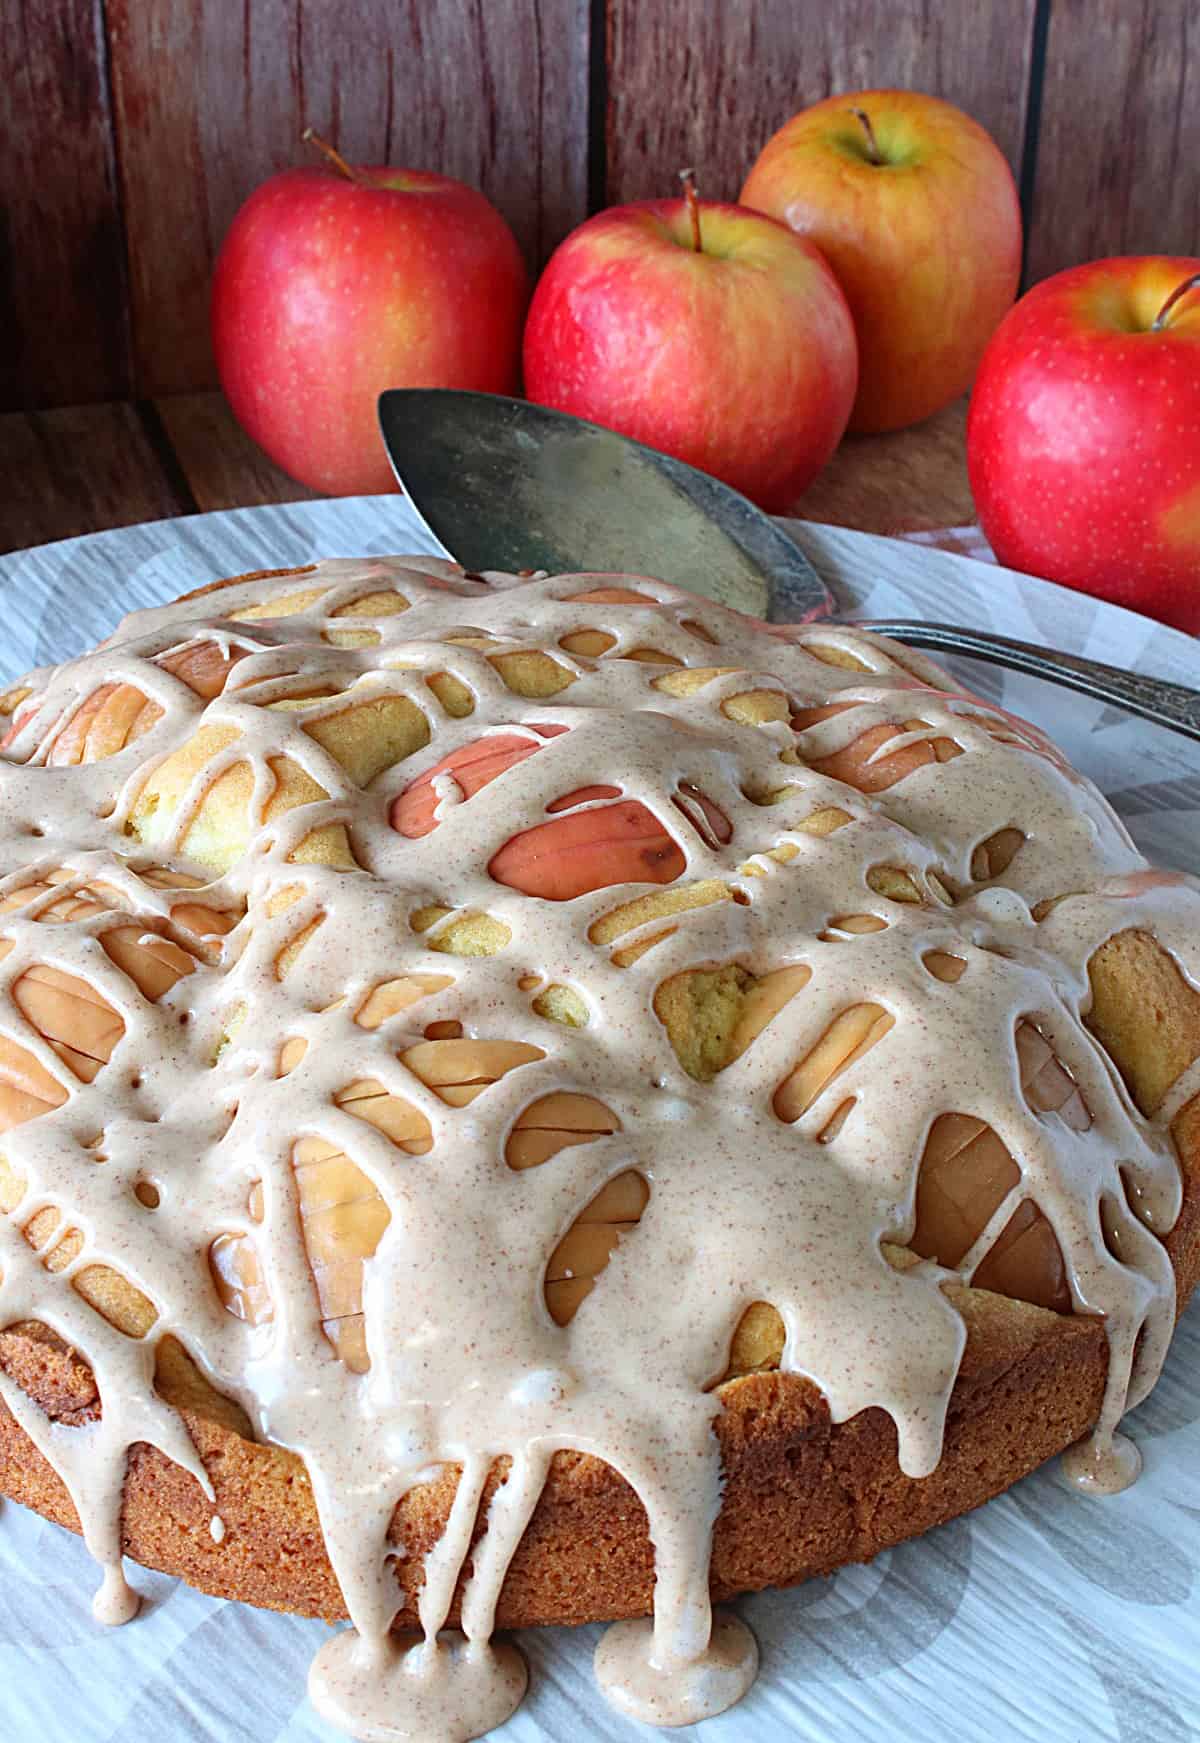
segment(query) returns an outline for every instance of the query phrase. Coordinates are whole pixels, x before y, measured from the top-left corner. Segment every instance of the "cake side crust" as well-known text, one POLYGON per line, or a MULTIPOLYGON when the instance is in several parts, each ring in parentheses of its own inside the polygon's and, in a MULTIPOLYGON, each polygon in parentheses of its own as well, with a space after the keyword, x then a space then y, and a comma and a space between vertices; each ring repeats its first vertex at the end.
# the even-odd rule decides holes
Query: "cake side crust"
MULTIPOLYGON (((898 1468, 894 1425, 880 1408, 835 1425, 820 1392, 805 1378, 774 1371, 740 1376, 721 1387, 722 1412, 715 1422, 727 1481, 714 1537, 711 1585, 717 1599, 766 1586, 785 1586, 862 1560, 983 1504, 1088 1432, 1099 1414, 1109 1357, 1103 1327, 1097 1318, 1067 1317, 959 1284, 947 1290, 964 1319, 968 1338, 950 1406, 942 1461, 927 1478, 909 1479, 898 1468)), ((159 1386, 179 1409, 214 1485, 226 1536, 218 1546, 210 1532, 213 1509, 191 1477, 150 1446, 134 1448, 125 1487, 122 1537, 127 1555, 215 1595, 334 1621, 346 1614, 323 1544, 306 1470, 297 1455, 239 1433, 237 1407, 212 1392, 185 1357, 165 1364, 159 1386)), ((654 1557, 640 1501, 617 1472, 589 1454, 560 1453, 504 1585, 497 1616, 500 1627, 581 1623, 650 1613, 654 1557)), ((0 1361, 38 1402, 65 1421, 83 1422, 96 1410, 87 1367, 55 1338, 12 1329, 0 1335, 0 1361)), ((406 1551, 396 1563, 400 1627, 414 1626, 424 1556, 442 1534, 458 1477, 449 1467, 439 1480, 412 1490, 395 1510, 389 1537, 406 1551)), ((79 1524, 62 1482, 0 1404, 0 1492, 76 1531, 79 1524)), ((1174 1122, 1185 1160, 1185 1206, 1167 1243, 1178 1278, 1181 1310, 1200 1276, 1200 1103, 1197 1097, 1174 1122)), ((480 1508, 476 1538, 505 1467, 495 1467, 480 1508)))
MULTIPOLYGON (((969 1330, 963 1364, 951 1404, 943 1459, 929 1478, 907 1479, 897 1466, 895 1426, 879 1408, 834 1425, 824 1400, 809 1380, 775 1371, 739 1377, 722 1387, 723 1410, 716 1422, 727 1482, 714 1540, 711 1589, 718 1598, 769 1585, 786 1585, 874 1555, 984 1502, 1085 1433, 1100 1411, 1108 1351, 1100 1321, 1059 1316, 980 1291, 952 1288, 969 1330)), ((211 1593, 289 1612, 341 1619, 346 1613, 323 1544, 307 1475, 296 1454, 256 1443, 187 1402, 186 1370, 179 1392, 166 1381, 212 1481, 226 1536, 218 1546, 209 1532, 213 1509, 192 1477, 153 1448, 139 1444, 131 1456, 124 1497, 123 1540, 127 1555, 211 1593)), ((650 1613, 654 1557, 641 1504, 619 1473, 590 1455, 560 1452, 502 1591, 498 1615, 500 1626, 587 1622, 650 1613)), ((396 1624, 413 1627, 424 1556, 442 1533, 458 1477, 450 1467, 439 1480, 412 1490, 394 1514, 389 1538, 406 1552, 395 1564, 402 1604, 396 1624)), ((0 1405, 0 1490, 50 1519, 78 1531, 78 1520, 60 1479, 0 1405)), ((40 1399, 55 1406, 86 1398, 90 1377, 70 1351, 11 1331, 3 1335, 5 1366, 40 1399), (11 1345, 20 1337, 26 1346, 22 1362, 11 1345)), ((499 1462, 484 1495, 475 1536, 506 1466, 499 1462)), ((95 1404, 79 1403, 66 1419, 87 1420, 95 1404)))

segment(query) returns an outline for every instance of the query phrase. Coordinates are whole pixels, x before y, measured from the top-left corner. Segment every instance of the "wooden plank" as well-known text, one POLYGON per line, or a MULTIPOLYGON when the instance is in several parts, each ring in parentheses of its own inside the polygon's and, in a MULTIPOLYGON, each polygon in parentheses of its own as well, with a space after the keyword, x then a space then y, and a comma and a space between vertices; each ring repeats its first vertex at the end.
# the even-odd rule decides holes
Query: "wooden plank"
MULTIPOLYGON (((972 523, 975 516, 965 464, 965 398, 912 430, 881 436, 847 438, 791 512, 804 517, 882 534, 972 523)), ((178 465, 200 510, 314 499, 317 495, 289 478, 240 429, 221 393, 209 392, 163 398, 156 405, 178 465)))
POLYGON ((1200 16, 1191 0, 1056 0, 1051 7, 1027 265, 1030 282, 1090 258, 1129 253, 1200 254, 1200 179, 1197 172, 1200 101, 1200 16))
POLYGON ((841 0, 837 6, 793 0, 653 0, 609 0, 607 192, 610 203, 675 194, 679 168, 695 166, 701 193, 708 198, 735 199, 757 154, 773 132, 799 110, 835 92, 877 87, 923 89, 960 105, 991 131, 1017 174, 1022 151, 1035 0, 974 0, 950 7, 931 0, 841 0))
MULTIPOLYGON (((0 466, 5 476, 21 479, 21 489, 0 496, 0 551, 191 511, 313 499, 313 495, 274 466, 239 428, 219 392, 163 398, 154 409, 156 418, 130 405, 104 405, 0 416, 0 466)), ((803 517, 885 534, 967 523, 973 518, 964 454, 965 400, 913 430, 877 437, 848 438, 791 512, 803 517)))
POLYGON ((203 511, 315 499, 319 494, 296 482, 274 464, 240 427, 220 391, 163 397, 155 406, 178 464, 198 508, 203 511))
POLYGON ((225 0, 181 0, 151 7, 142 0, 108 0, 112 78, 122 183, 130 236, 133 337, 138 392, 150 397, 207 386, 215 380, 208 339, 208 285, 213 257, 239 205, 267 175, 308 157, 299 135, 309 123, 352 160, 435 168, 479 186, 505 212, 533 265, 585 213, 588 0, 489 0, 487 5, 400 6, 391 0, 344 0, 336 8, 279 0, 234 7, 225 0))
POLYGON ((191 506, 178 492, 150 440, 136 408, 127 404, 106 404, 0 416, 0 476, 16 482, 0 494, 0 552, 136 522, 174 516, 191 506))
POLYGON ((0 311, 5 337, 0 346, 0 410, 116 396, 128 391, 123 242, 112 155, 100 7, 91 0, 16 0, 5 6, 0 41, 0 311))
POLYGON ((975 512, 966 470, 965 431, 967 402, 965 397, 913 429, 882 435, 847 437, 819 476, 789 512, 800 517, 883 534, 917 531, 973 523, 975 512))

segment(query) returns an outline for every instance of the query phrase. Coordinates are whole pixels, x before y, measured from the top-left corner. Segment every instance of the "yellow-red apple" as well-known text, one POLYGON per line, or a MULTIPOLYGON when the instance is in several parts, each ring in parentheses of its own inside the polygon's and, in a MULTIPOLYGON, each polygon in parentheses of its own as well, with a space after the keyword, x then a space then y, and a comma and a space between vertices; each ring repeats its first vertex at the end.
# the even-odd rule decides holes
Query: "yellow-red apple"
POLYGON ((987 132, 954 105, 913 91, 873 90, 832 97, 796 115, 766 143, 741 192, 741 202, 778 218, 817 245, 833 267, 853 314, 859 344, 859 388, 849 427, 862 433, 902 428, 930 415, 968 389, 985 345, 1015 296, 1020 274, 1022 231, 1017 195, 1009 165, 987 132))
POLYGON ((512 393, 517 383, 521 325, 529 286, 515 239, 501 216, 478 191, 443 175, 389 167, 351 167, 331 153, 336 166, 286 170, 263 184, 238 211, 217 260, 212 295, 212 338, 222 385, 238 421, 283 469, 310 487, 337 495, 396 489, 376 421, 376 396, 388 387, 437 386, 512 393))
POLYGON ((525 388, 529 398, 609 427, 711 473, 771 510, 788 507, 828 458, 844 431, 855 390, 857 367, 853 323, 835 279, 817 250, 771 219, 732 205, 696 201, 690 198, 633 204, 599 213, 581 226, 556 250, 534 292, 524 339, 525 388))
POLYGON ((1125 605, 1192 633, 1200 633, 1200 257, 1111 258, 1068 269, 1034 287, 1005 318, 984 354, 972 398, 968 422, 968 470, 981 524, 1001 563, 1125 605))

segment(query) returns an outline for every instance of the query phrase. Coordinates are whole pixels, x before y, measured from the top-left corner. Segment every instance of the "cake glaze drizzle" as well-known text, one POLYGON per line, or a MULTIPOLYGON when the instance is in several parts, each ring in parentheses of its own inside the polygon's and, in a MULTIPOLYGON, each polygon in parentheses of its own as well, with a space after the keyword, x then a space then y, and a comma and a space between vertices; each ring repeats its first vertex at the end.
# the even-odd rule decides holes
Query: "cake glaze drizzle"
POLYGON ((707 1575, 722 1478, 714 1424, 734 1330, 752 1302, 771 1302, 785 1322, 784 1369, 813 1379, 839 1422, 875 1405, 893 1418, 904 1473, 933 1471, 966 1335, 935 1263, 898 1269, 883 1251, 911 1233, 917 1165, 933 1118, 959 1108, 990 1124, 1022 1172, 959 1269, 969 1277, 1022 1199, 1035 1201, 1058 1237, 1076 1311, 1103 1315, 1111 1352, 1103 1415, 1076 1467, 1094 1479, 1111 1465, 1115 1423, 1154 1383, 1173 1326, 1174 1276, 1161 1242, 1182 1202, 1166 1113, 1144 1120, 1085 1026, 1089 958, 1106 939, 1133 926, 1151 931, 1196 983, 1200 904, 1188 879, 1150 873, 1111 810, 1034 729, 944 686, 937 668, 874 637, 830 626, 771 631, 659 582, 625 577, 472 578, 427 558, 332 561, 130 617, 98 652, 32 676, 0 769, 0 829, 9 853, 0 898, 52 873, 61 881, 0 917, 0 1030, 70 1093, 2 1140, 25 1193, 0 1228, 0 1325, 41 1321, 89 1361, 104 1409, 96 1422, 55 1424, 2 1372, 0 1397, 66 1485, 103 1576, 97 1615, 121 1622, 137 1607, 121 1574, 120 1502, 129 1448, 149 1442, 214 1492, 180 1417, 154 1392, 154 1343, 170 1333, 266 1439, 302 1456, 352 1627, 321 1648, 309 1684, 318 1709, 359 1739, 467 1739, 502 1722, 524 1692, 524 1664, 491 1640, 499 1592, 557 1451, 591 1452, 625 1476, 645 1507, 657 1565, 653 1622, 616 1624, 596 1654, 599 1683, 622 1710, 658 1724, 688 1724, 735 1701, 753 1679, 757 1652, 741 1623, 711 1614, 707 1575), (486 869, 507 842, 598 780, 651 811, 687 862, 669 888, 722 887, 722 896, 624 930, 612 947, 589 936, 617 908, 661 886, 611 886, 556 903, 498 883, 486 869), (296 1195, 294 1145, 309 1135, 349 1156, 388 1208, 388 1223, 362 1274, 368 1371, 351 1372, 323 1333, 296 1195), (755 975, 802 964, 810 977, 712 1084, 689 1078, 652 1009, 656 988, 683 970, 734 961, 755 975), (555 1324, 542 1299, 547 1257, 582 1206, 630 1168, 650 1185, 648 1206, 568 1325, 555 1324), (12 989, 38 963, 89 983, 125 1025, 108 1063, 85 1083, 19 1014, 12 989), (449 1523, 425 1564, 418 1640, 391 1635, 398 1599, 387 1529, 401 1495, 446 1464, 461 1470, 449 1523), (359 786, 307 727, 354 706, 398 696, 428 716, 429 744, 359 786), (447 1021, 473 1036, 535 1042, 538 1052, 463 1106, 448 1105, 399 1056, 447 1021), (436 828, 410 839, 388 822, 393 800, 450 751, 501 730, 537 748, 467 800, 450 776, 435 777, 436 828), (525 1107, 563 1089, 600 1098, 618 1127, 518 1173, 505 1161, 505 1140, 525 1107), (91 765, 52 767, 54 742, 98 686, 126 683, 161 712, 144 736, 91 765), (842 1011, 869 1002, 893 1025, 793 1119, 777 1113, 777 1089, 842 1011), (876 757, 940 735, 962 751, 869 795, 815 768, 873 728, 902 726, 876 757), (1082 1132, 1024 1100, 1014 1035, 1033 1021, 1075 1081, 1092 1121, 1082 1132), (249 769, 245 849, 214 879, 186 845, 220 776, 249 769), (195 963, 156 1001, 143 998, 100 941, 131 916, 195 963), (206 1258, 221 1233, 252 1239, 273 1317, 253 1325, 223 1310, 206 1258), (153 1337, 127 1337, 68 1287, 88 1264, 112 1266, 153 1304, 153 1337), (429 1124, 429 1152, 409 1155, 333 1099, 364 1078, 403 1100, 429 1124), (208 703, 155 660, 210 642, 230 665, 227 689, 208 703), (20 1231, 47 1206, 83 1235, 81 1253, 53 1277, 20 1231), (494 656, 546 649, 567 681, 545 700, 512 692, 494 656), (189 898, 235 919, 225 937, 202 936, 179 917, 180 891, 140 875, 162 866, 208 878, 189 898), (465 957, 433 948, 458 916, 485 912, 510 933, 497 954, 465 957), (373 1029, 355 1020, 379 983, 414 974, 443 982, 373 1029), (214 729, 210 754, 149 814, 138 799, 199 728, 214 729), (1025 838, 1001 886, 972 878, 975 846, 1012 826, 1025 838), (532 1014, 530 987, 573 986, 588 1018, 576 1029, 532 1014), (67 926, 38 918, 66 894, 102 887, 115 905, 67 926), (268 816, 283 757, 323 796, 268 816), (712 674, 686 694, 660 681, 678 666, 628 657, 648 648, 712 674), (777 718, 742 724, 725 707, 753 690, 781 697, 777 718), (869 884, 877 866, 903 867, 922 899, 901 904, 869 884), (698 789, 729 823, 724 843, 673 800, 698 789), (356 601, 395 587, 410 603, 398 616, 344 616, 356 601), (350 844, 350 869, 304 860, 316 831, 350 844), (426 680, 447 673, 473 698, 467 716, 448 714, 426 680), (830 925, 847 912, 876 916, 882 929, 831 942, 830 925), (293 616, 233 622, 233 613, 311 593, 293 616), (511 1461, 472 1548, 481 1496, 499 1459, 511 1461), (602 658, 563 651, 585 627, 612 639, 602 658), (938 950, 967 964, 952 985, 925 966, 938 950), (829 806, 850 820, 826 836, 800 826, 829 806), (612 587, 637 591, 644 603, 577 599, 612 587), (467 1564, 460 1636, 445 1626, 467 1564), (435 904, 449 912, 419 933, 413 917, 435 904), (286 1073, 279 1056, 289 1038, 306 1044, 286 1073), (860 669, 827 664, 813 649, 853 656, 860 669), (335 645, 350 623, 375 645, 335 645), (278 967, 300 939, 299 971, 278 967))

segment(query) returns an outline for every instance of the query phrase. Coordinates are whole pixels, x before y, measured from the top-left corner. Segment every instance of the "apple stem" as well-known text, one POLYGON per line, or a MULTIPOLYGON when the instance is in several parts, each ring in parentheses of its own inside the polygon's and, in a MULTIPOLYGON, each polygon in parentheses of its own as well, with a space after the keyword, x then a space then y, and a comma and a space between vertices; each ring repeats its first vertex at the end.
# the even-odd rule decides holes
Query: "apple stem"
POLYGON ((312 126, 307 126, 301 136, 302 142, 313 144, 334 166, 349 181, 357 183, 362 179, 336 149, 313 130, 312 126))
POLYGON ((1177 286, 1169 295, 1151 324, 1150 331, 1154 332, 1163 329, 1168 317, 1178 302, 1190 291, 1200 287, 1200 272, 1190 276, 1177 286))
POLYGON ((691 222, 692 245, 694 252, 703 252, 699 202, 695 185, 695 172, 692 167, 679 171, 679 179, 683 185, 685 201, 691 222))
POLYGON ((860 107, 851 107, 849 112, 858 120, 862 127, 866 138, 868 160, 874 165, 881 165, 884 160, 879 148, 875 133, 868 113, 860 107))

